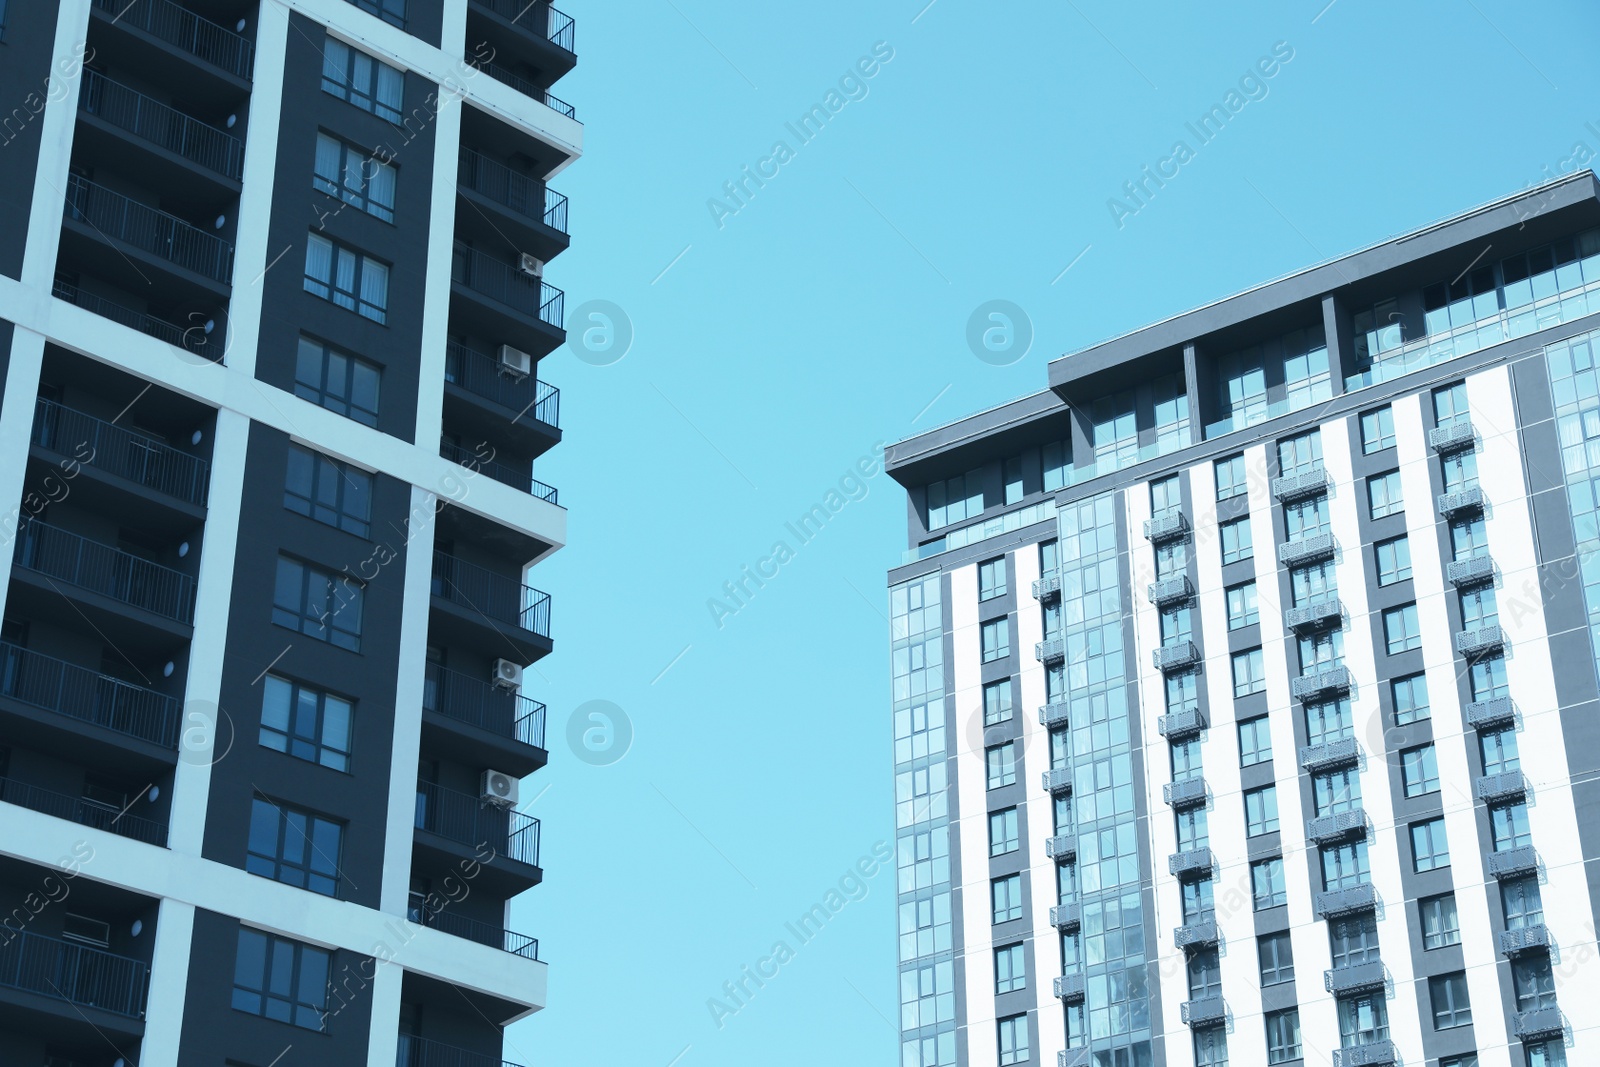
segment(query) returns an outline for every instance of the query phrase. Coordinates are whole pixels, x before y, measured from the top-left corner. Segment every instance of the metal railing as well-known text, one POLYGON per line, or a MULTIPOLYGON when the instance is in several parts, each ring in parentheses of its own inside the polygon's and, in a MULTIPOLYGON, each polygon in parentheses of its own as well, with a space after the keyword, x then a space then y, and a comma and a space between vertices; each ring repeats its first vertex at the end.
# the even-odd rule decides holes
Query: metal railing
MULTIPOLYGON (((131 309, 91 293, 58 278, 53 283, 52 293, 56 297, 101 317, 136 330, 170 344, 205 356, 210 348, 208 336, 200 327, 185 328, 148 314, 131 309)), ((221 360, 221 352, 219 347, 216 356, 211 358, 221 360)))
POLYGON ((186 624, 193 622, 194 600, 194 579, 183 573, 35 519, 26 519, 20 524, 14 552, 14 564, 77 587, 186 624))
POLYGON ((559 428, 559 390, 530 375, 518 377, 503 372, 501 360, 451 340, 447 343, 445 376, 447 381, 517 412, 519 420, 528 413, 535 420, 553 428, 559 428))
POLYGON ((248 40, 168 0, 92 0, 94 7, 112 14, 114 24, 141 30, 218 68, 245 79, 250 79, 253 60, 253 46, 248 40))
POLYGON ((70 717, 173 750, 177 748, 181 719, 178 699, 110 677, 84 667, 41 654, 9 642, 0 642, 0 696, 70 717))
POLYGON ((147 436, 41 397, 37 399, 32 434, 33 444, 79 458, 80 462, 192 504, 203 505, 207 497, 208 467, 206 461, 147 436), (81 445, 92 450, 89 458, 83 459, 81 445))
POLYGON ((575 19, 547 3, 524 0, 476 0, 486 8, 514 23, 541 34, 553 44, 570 53, 575 53, 575 19))
POLYGON ((26 930, 0 944, 0 986, 136 1019, 142 1018, 146 1006, 149 966, 142 961, 26 930))
POLYGON ((1035 658, 1041 662, 1047 664, 1063 660, 1066 654, 1066 639, 1061 637, 1054 637, 1035 644, 1035 658))
POLYGON ((430 911, 413 903, 408 917, 411 921, 447 934, 534 960, 538 959, 538 938, 503 929, 495 925, 455 913, 447 909, 430 911))
POLYGON ((503 689, 466 674, 448 669, 436 663, 428 663, 426 669, 423 707, 453 720, 482 728, 491 733, 537 747, 544 748, 546 707, 543 703, 509 689, 503 689))
POLYGON ((233 248, 226 241, 200 230, 179 218, 88 181, 77 175, 69 175, 66 208, 68 218, 86 223, 103 237, 124 243, 168 261, 179 267, 223 283, 231 282, 233 248))
POLYGON ((522 813, 489 805, 476 797, 426 782, 418 782, 415 828, 476 848, 488 847, 511 860, 538 867, 540 827, 539 821, 522 813))
POLYGON ((201 166, 235 180, 241 178, 244 144, 239 139, 90 69, 84 69, 79 109, 201 166))
POLYGON ((550 596, 515 579, 466 562, 436 549, 433 558, 433 594, 479 612, 492 619, 514 625, 547 638, 550 634, 550 596))
POLYGON ((537 277, 524 273, 515 266, 490 257, 466 245, 456 243, 452 258, 452 280, 518 311, 536 318, 560 330, 564 321, 564 293, 537 277))
POLYGON ((463 146, 459 153, 458 183, 527 218, 541 222, 566 235, 568 202, 565 196, 549 189, 543 182, 518 172, 499 162, 463 146))
POLYGON ((1188 639, 1180 639, 1152 649, 1152 661, 1155 668, 1163 672, 1170 672, 1186 668, 1199 661, 1199 651, 1193 641, 1188 639))
POLYGON ((522 94, 542 103, 553 110, 569 118, 576 119, 575 106, 553 95, 547 90, 530 80, 492 61, 472 64, 479 69, 522 94))
POLYGON ((526 492, 553 504, 558 503, 558 490, 533 478, 523 470, 495 460, 481 458, 473 452, 442 437, 440 445, 440 453, 442 457, 470 469, 482 472, 494 480, 526 492))
POLYGON ((167 828, 164 823, 123 813, 107 805, 78 796, 63 794, 7 778, 0 778, 0 801, 97 829, 158 846, 166 846, 167 828))
POLYGON ((397 1056, 396 1067, 520 1067, 508 1061, 503 1061, 494 1056, 476 1053, 412 1035, 400 1034, 397 1056))

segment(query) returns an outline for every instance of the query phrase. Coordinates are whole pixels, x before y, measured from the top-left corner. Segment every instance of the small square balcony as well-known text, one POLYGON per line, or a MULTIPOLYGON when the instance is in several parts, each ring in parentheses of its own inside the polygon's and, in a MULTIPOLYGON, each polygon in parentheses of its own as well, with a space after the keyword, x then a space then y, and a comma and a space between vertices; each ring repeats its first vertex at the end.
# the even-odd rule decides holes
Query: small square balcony
POLYGON ((1481 553, 1464 559, 1448 562, 1446 569, 1446 578, 1450 583, 1458 588, 1468 587, 1494 580, 1495 570, 1493 559, 1486 553, 1481 553))
POLYGON ((1272 492, 1274 497, 1281 502, 1287 503, 1307 497, 1326 490, 1330 482, 1325 468, 1319 464, 1311 469, 1272 479, 1272 492))
POLYGON ((1564 1032, 1564 1023, 1560 1009, 1557 1005, 1518 1012, 1512 1018, 1512 1028, 1515 1036, 1525 1041, 1557 1036, 1564 1032))
POLYGON ((1349 669, 1341 665, 1335 665, 1309 671, 1291 680, 1291 695, 1295 698, 1304 701, 1311 701, 1338 692, 1346 692, 1352 688, 1349 669))
POLYGON ((1505 930, 1498 937, 1500 952, 1508 957, 1541 950, 1548 951, 1554 943, 1547 926, 1541 922, 1515 929, 1505 930))
POLYGON ((1437 509, 1442 518, 1449 518, 1472 511, 1483 511, 1485 503, 1481 488, 1474 486, 1440 494, 1436 501, 1437 509))
POLYGON ((1064 638, 1054 638, 1036 643, 1035 648, 1036 659, 1047 666, 1064 661, 1066 651, 1066 642, 1064 638))
POLYGON ((1333 1050, 1332 1057, 1332 1067, 1391 1067, 1397 1063, 1397 1052, 1393 1041, 1384 1039, 1364 1042, 1350 1047, 1333 1050))
POLYGON ((1144 536, 1154 545, 1181 538, 1188 532, 1189 526, 1186 515, 1181 509, 1173 508, 1154 516, 1143 523, 1144 536))
POLYGON ((1194 593, 1193 586, 1186 574, 1173 577, 1150 583, 1147 588, 1147 596, 1150 602, 1158 608, 1164 608, 1190 599, 1194 593))
POLYGON ((1327 597, 1302 605, 1289 608, 1284 613, 1285 628, 1298 633, 1338 625, 1342 622, 1343 611, 1341 601, 1336 597, 1327 597))
POLYGON ((1049 916, 1050 924, 1054 927, 1063 931, 1076 928, 1080 925, 1081 915, 1081 909, 1079 903, 1068 903, 1050 907, 1049 916))
POLYGON ((1085 976, 1080 970, 1056 977, 1053 982, 1054 995, 1066 1003, 1080 1002, 1084 1000, 1085 994, 1085 976))
POLYGON ((1203 777, 1196 776, 1168 783, 1163 786, 1163 796, 1166 803, 1175 808, 1187 807, 1205 803, 1207 796, 1207 788, 1203 777))
POLYGON ((1380 960, 1372 960, 1365 962, 1337 966, 1324 972, 1325 990, 1337 997, 1359 992, 1384 988, 1387 980, 1384 966, 1380 960))
POLYGON ((1032 582, 1031 590, 1034 598, 1042 602, 1047 602, 1059 598, 1061 591, 1061 576, 1057 574, 1051 574, 1036 580, 1032 582))
POLYGON ((1359 807, 1351 810, 1313 818, 1307 822, 1307 837, 1309 841, 1319 844, 1328 843, 1355 836, 1364 835, 1367 827, 1364 809, 1359 807))
POLYGON ((1072 771, 1070 767, 1048 769, 1041 773, 1042 786, 1045 791, 1053 795, 1059 795, 1071 792, 1072 788, 1072 771))
POLYGON ((1152 658, 1154 666, 1164 673, 1172 673, 1189 668, 1199 662, 1200 657, 1198 649, 1192 640, 1182 640, 1168 644, 1164 644, 1152 650, 1152 658))
POLYGON ((1332 558, 1337 550, 1337 542, 1331 533, 1324 531, 1303 536, 1279 545, 1278 557, 1280 564, 1287 566, 1297 566, 1332 558))
POLYGON ((1490 804, 1508 801, 1524 796, 1527 789, 1527 780, 1521 770, 1481 776, 1477 779, 1475 790, 1478 799, 1490 804))
POLYGON ((1069 721, 1069 710, 1068 703, 1064 701, 1057 701, 1039 707, 1038 717, 1040 724, 1050 728, 1067 725, 1069 721))
POLYGON ((1299 751, 1300 765, 1306 770, 1312 772, 1353 765, 1359 762, 1361 754, 1361 747, 1354 737, 1319 744, 1302 746, 1299 751))
POLYGON ((1091 1053, 1089 1047, 1087 1045, 1070 1048, 1058 1052, 1057 1067, 1090 1067, 1091 1061, 1091 1053))
POLYGON ((1491 730, 1514 723, 1516 719, 1516 707, 1510 697, 1500 697, 1488 700, 1471 702, 1464 707, 1465 722, 1469 727, 1479 730, 1491 730))
POLYGON ((1169 872, 1182 880, 1195 880, 1209 873, 1214 867, 1214 856, 1211 849, 1204 846, 1177 852, 1169 856, 1169 872))
POLYGON ((1480 656, 1503 648, 1505 644, 1504 630, 1497 624, 1490 624, 1458 632, 1455 641, 1456 651, 1464 656, 1471 657, 1480 656))
POLYGON ((1214 920, 1207 919, 1174 927, 1174 942, 1176 946, 1183 949, 1204 947, 1217 944, 1220 939, 1219 927, 1214 920))
POLYGON ((1487 857, 1489 874, 1496 879, 1510 879, 1536 872, 1539 866, 1539 858, 1534 846, 1522 846, 1507 850, 1489 853, 1487 857))
POLYGON ((1332 918, 1367 910, 1373 910, 1377 907, 1378 899, 1375 888, 1369 883, 1346 888, 1321 892, 1316 894, 1314 904, 1315 914, 1320 918, 1332 918))
POLYGON ((1436 453, 1445 454, 1474 446, 1476 441, 1474 428, 1469 419, 1461 418, 1448 425, 1437 427, 1429 431, 1429 445, 1436 453))
POLYGON ((1226 1005, 1220 994, 1186 1001, 1181 1004, 1180 1011, 1182 1022, 1196 1029, 1220 1026, 1226 1022, 1226 1005))
POLYGON ((1071 861, 1076 858, 1076 840, 1072 833, 1054 835, 1045 841, 1045 856, 1059 863, 1071 861))
POLYGON ((1170 741, 1182 740, 1197 735, 1207 727, 1206 719, 1202 711, 1197 707, 1163 715, 1157 721, 1158 732, 1170 741))

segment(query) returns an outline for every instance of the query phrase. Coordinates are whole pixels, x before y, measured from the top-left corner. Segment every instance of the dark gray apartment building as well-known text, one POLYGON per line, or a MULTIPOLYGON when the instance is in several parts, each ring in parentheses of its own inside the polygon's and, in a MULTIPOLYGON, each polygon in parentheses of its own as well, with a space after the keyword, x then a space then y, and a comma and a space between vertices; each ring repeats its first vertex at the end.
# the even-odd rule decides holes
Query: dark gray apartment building
POLYGON ((535 467, 560 438, 557 390, 539 379, 539 360, 563 343, 563 294, 543 277, 568 242, 567 199, 545 184, 581 154, 582 126, 550 89, 576 62, 572 17, 526 0, 0 0, 0 467, 0 524, 14 560, 0 604, 0 1057, 2 1067, 349 1067, 497 1067, 510 1058, 502 1027, 544 1006, 547 975, 536 938, 507 928, 510 900, 541 882, 540 829, 521 781, 545 765, 545 708, 524 669, 552 651, 551 601, 528 571, 565 543, 565 513, 535 467))
POLYGON ((908 491, 908 553, 890 574, 903 1067, 1208 1067, 1273 1064, 1541 1067, 1600 1063, 1600 960, 1594 927, 1600 883, 1600 186, 1584 171, 1053 360, 1046 389, 892 445, 887 468, 908 491))

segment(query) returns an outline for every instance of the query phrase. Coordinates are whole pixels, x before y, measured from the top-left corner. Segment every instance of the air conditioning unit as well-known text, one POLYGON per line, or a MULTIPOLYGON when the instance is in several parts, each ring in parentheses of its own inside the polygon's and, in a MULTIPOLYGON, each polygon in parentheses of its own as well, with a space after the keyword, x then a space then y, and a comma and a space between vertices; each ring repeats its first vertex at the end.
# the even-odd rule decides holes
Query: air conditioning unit
POLYGON ((491 681, 494 686, 503 689, 514 690, 520 687, 522 676, 522 667, 513 661, 502 659, 496 659, 493 664, 491 681))
POLYGON ((534 277, 542 277, 545 262, 530 254, 524 253, 520 255, 519 266, 523 272, 534 277))
POLYGON ((533 370, 533 361, 531 355, 508 345, 500 345, 498 354, 499 369, 501 374, 521 379, 526 378, 533 370))
POLYGON ((520 781, 508 773, 492 770, 485 770, 481 776, 480 798, 483 802, 506 808, 514 807, 518 803, 520 781))

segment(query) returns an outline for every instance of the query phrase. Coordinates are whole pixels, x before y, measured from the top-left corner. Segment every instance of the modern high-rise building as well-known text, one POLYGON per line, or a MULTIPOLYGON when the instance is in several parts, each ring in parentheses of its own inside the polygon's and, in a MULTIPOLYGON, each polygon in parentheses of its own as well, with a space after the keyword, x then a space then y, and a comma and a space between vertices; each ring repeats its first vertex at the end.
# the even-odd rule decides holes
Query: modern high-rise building
POLYGON ((545 184, 579 155, 582 131, 571 108, 547 90, 575 65, 573 20, 542 1, 489 0, 0 0, 0 523, 14 563, 0 595, 0 1065, 7 1067, 349 1067, 477 1067, 522 1059, 502 1028, 545 1004, 547 972, 535 937, 508 930, 511 899, 541 882, 540 830, 520 781, 545 765, 545 710, 531 669, 552 648, 551 597, 531 587, 528 570, 566 540, 556 489, 534 479, 536 460, 560 440, 557 391, 538 379, 538 361, 564 341, 562 292, 543 280, 545 264, 568 246, 566 199, 545 184))
POLYGON ((902 1067, 1172 1067, 1285 1064, 1541 1067, 1600 1063, 1600 960, 1594 924, 1600 893, 1600 186, 1585 171, 1056 359, 1046 389, 891 446, 887 469, 909 491, 909 553, 891 575, 902 1067))

